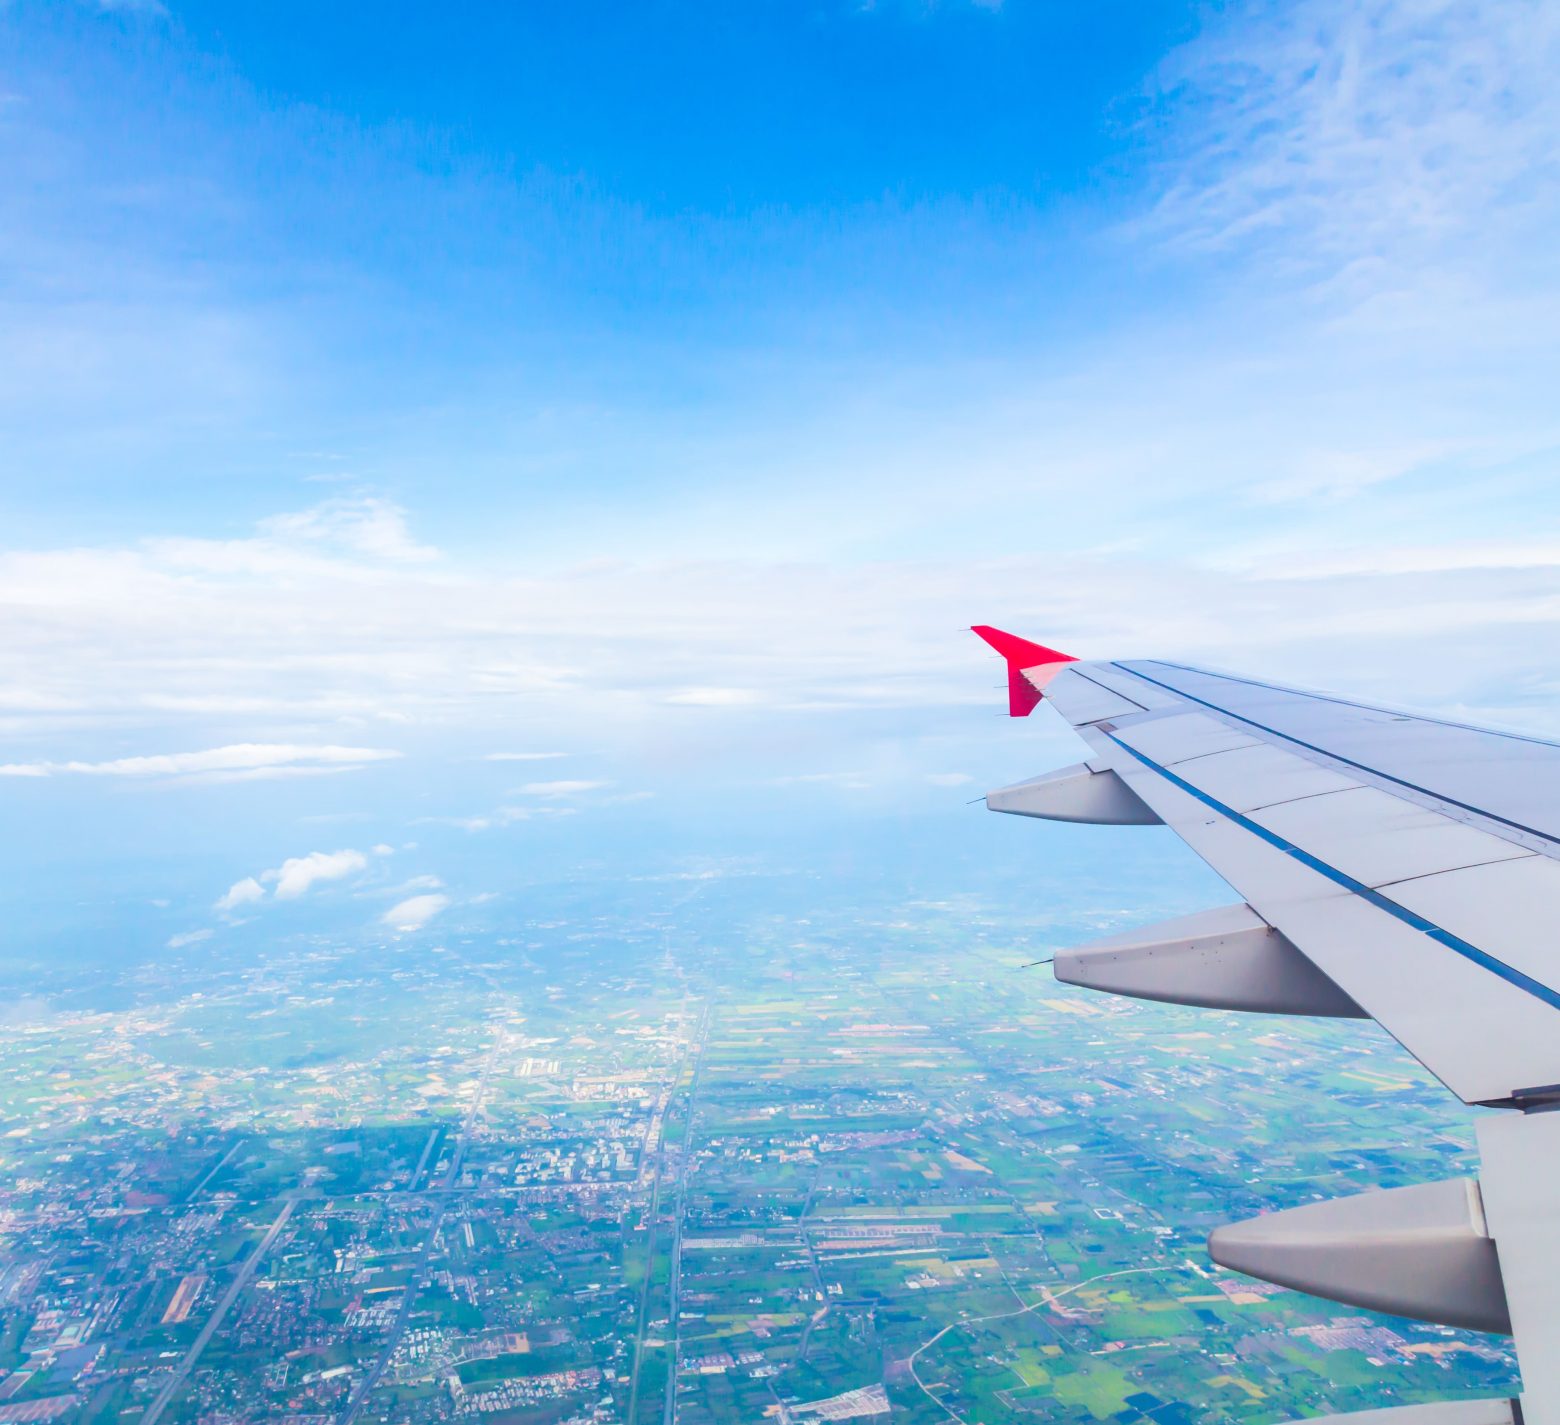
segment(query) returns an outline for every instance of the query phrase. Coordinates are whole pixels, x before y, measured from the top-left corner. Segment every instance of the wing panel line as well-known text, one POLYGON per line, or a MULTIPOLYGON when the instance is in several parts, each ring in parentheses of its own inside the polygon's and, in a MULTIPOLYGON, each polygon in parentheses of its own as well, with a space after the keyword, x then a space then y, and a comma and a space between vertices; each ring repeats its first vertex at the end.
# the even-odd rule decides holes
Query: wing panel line
MULTIPOLYGON (((1420 722, 1554 748, 1560 748, 1560 741, 1525 733, 1456 721, 1382 705, 1369 704, 1335 695, 1248 678, 1220 671, 1194 667, 1162 659, 1148 659, 1143 661, 1189 673, 1359 710, 1382 713, 1401 719, 1420 722)), ((1111 665, 1185 696, 1192 696, 1165 684, 1160 684, 1117 660, 1111 665)))
MULTIPOLYGON (((1560 838, 1522 823, 1390 774, 1364 763, 1353 760, 1209 701, 1119 663, 1112 663, 1116 667, 1203 707, 1337 762, 1430 798, 1445 805, 1452 806, 1546 842, 1560 847, 1560 838)), ((1519 738, 1544 745, 1556 746, 1536 738, 1519 738)), ((1458 724, 1445 722, 1444 726, 1463 727, 1458 724)), ((1272 685, 1253 683, 1253 686, 1267 687, 1272 685)), ((1344 704, 1365 708, 1363 704, 1344 704)), ((1485 731, 1469 727, 1462 730, 1485 731)), ((1203 670, 1186 669, 1195 673, 1203 670)), ((1325 701, 1344 701, 1331 699, 1321 699, 1325 701)), ((1387 711, 1383 709, 1369 709, 1375 711, 1387 711)))
POLYGON ((1096 730, 1104 734, 1118 747, 1181 790, 1291 858, 1442 945, 1555 1008, 1560 1010, 1560 992, 1403 906, 1231 808, 1126 743, 1107 727, 1096 723, 1096 730))
MULTIPOLYGON (((1065 670, 1110 696, 1132 704, 1144 713, 1156 710, 1147 707, 1117 690, 1080 671, 1076 664, 1065 670)), ((1100 721, 1108 719, 1113 716, 1120 716, 1107 713, 1098 718, 1090 720, 1081 720, 1081 725, 1090 726, 1100 721)), ((1122 669, 1128 672, 1130 676, 1135 676, 1128 670, 1122 669)), ((1115 663, 1111 666, 1120 666, 1115 663)))

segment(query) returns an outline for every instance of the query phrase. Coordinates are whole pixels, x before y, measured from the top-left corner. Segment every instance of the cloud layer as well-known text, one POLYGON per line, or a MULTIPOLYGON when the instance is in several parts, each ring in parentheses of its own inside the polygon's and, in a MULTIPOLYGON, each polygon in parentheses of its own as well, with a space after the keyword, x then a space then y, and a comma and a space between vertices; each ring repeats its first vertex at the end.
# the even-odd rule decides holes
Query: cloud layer
MULTIPOLYGON (((386 764, 381 741, 433 760, 539 761, 541 747, 599 752, 616 778, 636 762, 695 778, 725 758, 759 782, 873 764, 859 745, 917 736, 940 711, 985 705, 995 680, 964 627, 1009 623, 1087 657, 1152 652, 1384 696, 1510 710, 1543 722, 1560 622, 1553 334, 1559 314, 1560 19, 1552 6, 1442 0, 1238 2, 1162 64, 1151 80, 1152 119, 1121 144, 1134 175, 1053 230, 1041 196, 947 197, 741 231, 658 234, 697 267, 698 241, 721 241, 755 262, 766 239, 833 263, 841 291, 883 258, 896 277, 907 263, 959 263, 963 317, 894 281, 884 285, 889 327, 789 279, 762 318, 723 307, 721 339, 691 354, 652 331, 644 349, 612 348, 623 369, 675 368, 639 405, 605 354, 566 399, 545 385, 516 390, 512 351, 470 381, 396 412, 388 435, 357 436, 349 459, 304 442, 279 456, 271 432, 300 396, 284 379, 309 330, 268 325, 218 286, 198 290, 140 253, 150 276, 120 303, 17 313, 4 364, 17 404, 50 413, 40 450, 71 422, 83 382, 114 432, 142 428, 144 371, 174 372, 157 400, 161 426, 184 429, 193 411, 222 413, 264 474, 203 523, 174 506, 137 536, 45 539, 0 554, 0 725, 19 779, 266 779, 386 764), (343 471, 362 464, 412 508, 343 471)), ((461 823, 476 830, 544 819, 606 780, 589 766, 506 795, 495 789, 461 823)), ((914 776, 963 776, 959 747, 936 746, 914 776)), ((234 909, 269 895, 284 868, 236 884, 234 909)), ((390 399, 376 386, 364 429, 381 429, 390 399)), ((61 233, 33 233, 40 263, 61 233)))
MULTIPOLYGON (((368 566, 354 556, 315 560, 282 583, 236 559, 214 574, 162 545, 0 556, 0 598, 11 612, 0 699, 12 736, 69 740, 72 728, 156 726, 160 740, 211 724, 284 721, 317 734, 347 725, 419 726, 421 738, 506 722, 561 742, 588 737, 608 749, 634 744, 653 727, 695 745, 714 727, 782 713, 802 717, 982 703, 988 695, 984 654, 961 626, 986 619, 1012 624, 1087 657, 1157 651, 1338 682, 1424 669, 1429 648, 1437 650, 1426 692, 1463 694, 1532 666, 1533 646, 1560 622, 1560 546, 1551 539, 1312 544, 1302 533, 1257 535, 1172 559, 1138 546, 1086 549, 1059 543, 1028 556, 952 561, 614 564, 521 576, 468 563, 459 576, 418 562, 368 566), (714 669, 743 697, 688 701, 714 669), (241 653, 234 653, 233 628, 246 630, 241 653)), ((41 757, 0 767, 9 777, 257 778, 366 767, 401 755, 383 747, 324 741, 234 742, 202 751, 92 760, 41 757)), ((555 801, 600 788, 602 778, 582 777, 526 783, 525 796, 555 801)))

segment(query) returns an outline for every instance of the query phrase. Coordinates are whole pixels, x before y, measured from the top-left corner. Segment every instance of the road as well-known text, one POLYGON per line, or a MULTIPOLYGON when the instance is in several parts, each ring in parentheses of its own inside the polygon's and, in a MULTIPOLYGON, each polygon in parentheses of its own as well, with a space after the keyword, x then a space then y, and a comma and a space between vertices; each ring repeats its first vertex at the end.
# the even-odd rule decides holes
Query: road
POLYGON ((1005 1320, 1028 1314, 1043 1306, 1053 1305, 1057 1300, 1085 1287, 1092 1286, 1100 1282, 1130 1275, 1167 1270, 1162 1264, 1144 1267, 1128 1268, 1101 1274, 1055 1291, 1043 1286, 1041 1298, 1011 1311, 961 1319, 942 1328, 907 1357, 905 1362, 915 1382, 925 1395, 959 1425, 968 1425, 967 1421, 944 1403, 923 1382, 915 1368, 916 1358, 939 1341, 949 1332, 995 1320, 1005 1320))
POLYGON ((420 1157, 408 1182, 406 1191, 415 1191, 421 1181, 426 1167, 442 1132, 442 1128, 436 1126, 430 1132, 420 1157))
POLYGON ((154 1425, 188 1377, 201 1355, 240 1293, 252 1277, 261 1260, 273 1244, 297 1205, 296 1195, 288 1195, 280 1212, 219 1301, 216 1308, 176 1370, 140 1419, 140 1425, 154 1425))
POLYGON ((705 1006, 699 1027, 696 1054, 685 1109, 684 1122, 673 1208, 674 1224, 669 1273, 669 1318, 671 1349, 663 1410, 663 1425, 676 1425, 676 1392, 679 1369, 681 1341, 679 1307, 680 1271, 688 1173, 691 1156, 692 1126, 709 1033, 710 1011, 705 1006))
POLYGON ((651 1193, 646 1219, 645 1273, 641 1285, 638 1305, 634 1360, 628 1410, 626 1416, 627 1425, 636 1425, 638 1400, 649 1302, 653 1273, 664 1160, 664 1147, 661 1136, 671 1094, 668 1088, 665 1101, 653 1112, 650 1133, 654 1136, 655 1148, 651 1193))
POLYGON ((240 1137, 231 1144, 221 1158, 202 1178, 185 1199, 186 1203, 195 1201, 221 1170, 235 1155, 244 1140, 240 1137))
POLYGON ((437 1188, 436 1206, 395 1320, 378 1357, 350 1396, 336 1425, 351 1425, 383 1377, 406 1329, 456 1187, 471 1132, 483 1108, 496 1059, 508 1036, 499 1030, 484 1060, 476 1092, 461 1125, 446 1172, 437 1188))

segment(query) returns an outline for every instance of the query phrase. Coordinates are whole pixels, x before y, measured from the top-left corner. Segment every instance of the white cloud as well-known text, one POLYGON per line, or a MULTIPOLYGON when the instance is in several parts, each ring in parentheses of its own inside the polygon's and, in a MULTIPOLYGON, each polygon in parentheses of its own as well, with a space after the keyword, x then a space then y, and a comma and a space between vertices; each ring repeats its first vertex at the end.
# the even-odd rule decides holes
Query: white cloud
POLYGON ((408 932, 420 929, 449 905, 449 898, 440 894, 425 894, 411 897, 399 903, 384 913, 382 922, 393 929, 408 932))
POLYGON ((743 707, 756 705, 764 701, 763 695, 756 690, 732 687, 693 687, 679 690, 665 696, 664 701, 671 705, 705 707, 743 707))
MULTIPOLYGON (((1035 229, 953 204, 947 210, 995 260, 979 271, 965 245, 924 244, 973 322, 934 348, 911 337, 946 308, 905 304, 895 270, 896 336, 879 348, 817 345, 818 331, 866 329, 848 306, 821 327, 800 296, 801 353, 767 345, 762 379, 722 369, 715 408, 680 410, 681 430, 630 411, 560 420, 548 458, 582 459, 583 490, 506 517, 474 481, 439 483, 442 528, 467 522, 473 555, 440 559, 392 502, 360 493, 277 515, 244 532, 0 555, 0 720, 19 739, 174 727, 172 748, 242 736, 376 742, 357 728, 407 725, 450 748, 572 746, 584 726, 601 745, 697 776, 706 762, 743 757, 761 779, 804 722, 838 737, 893 739, 920 708, 984 702, 993 679, 960 624, 990 617, 1092 653, 1167 651, 1293 674, 1312 656, 1323 678, 1382 678, 1422 666, 1430 611, 1445 609, 1437 656, 1474 686, 1541 662, 1560 622, 1545 580, 1459 545, 1489 549, 1554 525, 1553 470, 1516 467, 1555 444, 1553 377, 1557 8, 1524 0, 1241 0, 1204 9, 1208 32, 1164 67, 1165 104, 1123 160, 1164 139, 1163 194, 1139 246, 1083 231, 1087 251, 1033 263, 1035 229), (1361 343, 1328 301, 1295 300, 1295 281, 1378 299, 1431 338, 1361 343), (1115 292, 1081 333, 1019 273, 1072 273, 1115 292), (588 466, 623 463, 599 428, 618 425, 635 451, 635 487, 606 503, 588 466), (765 425, 776 377, 797 377, 777 424, 765 425), (687 470, 726 471, 740 449, 744 479, 687 479, 687 470), (999 312, 1021 313, 1022 337, 1008 341, 999 312), (1543 236, 1517 263, 1515 233, 1543 236)), ((1 387, 32 422, 37 488, 48 485, 49 451, 89 409, 133 462, 199 422, 235 448, 287 412, 293 331, 167 271, 128 307, 88 299, 25 304, 0 326, 1 387)), ((365 436, 351 454, 406 470, 409 488, 462 457, 435 438, 459 426, 493 459, 515 427, 509 388, 502 409, 443 395, 397 421, 391 447, 365 436)), ((156 255, 103 245, 82 259, 73 215, 31 239, 49 290, 77 292, 56 276, 103 274, 95 298, 156 266, 156 255)), ((852 272, 880 237, 906 248, 936 230, 894 218, 878 231, 841 226, 852 272)), ((865 765, 886 786, 919 769, 886 770, 803 730, 805 765, 865 765)), ((16 778, 64 773, 40 742, 3 771, 16 778)), ((358 764, 296 761, 200 775, 282 776, 358 764)), ((799 228, 824 283, 838 254, 810 219, 799 228)), ((76 444, 60 459, 87 469, 102 451, 76 444)), ((192 196, 217 211, 232 195, 192 196)), ((116 752, 73 742, 73 756, 116 752)))
POLYGON ((578 815, 578 807, 544 805, 540 806, 502 806, 491 812, 464 817, 444 816, 419 818, 419 823, 446 825, 473 832, 501 828, 527 821, 578 815))
POLYGON ((928 774, 925 779, 932 786, 951 788, 968 784, 974 780, 969 774, 961 773, 941 773, 939 774, 928 774))
POLYGON ((1250 502, 1280 504, 1293 501, 1344 500, 1368 488, 1409 476, 1453 452, 1446 444, 1422 441, 1383 450, 1355 448, 1337 450, 1317 449, 1296 451, 1287 470, 1276 478, 1255 483, 1247 496, 1250 502))
POLYGON ((394 854, 395 848, 385 843, 380 843, 371 847, 372 854, 376 856, 389 856, 394 854))
POLYGON ((243 743, 191 752, 128 757, 97 762, 79 761, 49 761, 0 765, 0 776, 40 777, 61 774, 146 778, 190 777, 203 775, 246 779, 311 773, 332 770, 355 770, 369 763, 399 757, 401 753, 385 749, 322 745, 264 744, 243 743))
POLYGON ((328 853, 319 851, 285 860, 279 868, 264 872, 260 878, 265 883, 275 882, 275 896, 279 899, 292 899, 300 897, 318 883, 338 880, 365 870, 368 864, 367 858, 360 851, 348 849, 328 853))
POLYGON ((520 794, 550 799, 572 797, 610 786, 611 782, 596 780, 583 780, 575 779, 527 783, 517 789, 520 794))
MULTIPOLYGON (((1432 545, 1323 550, 1306 553, 1285 552, 1285 576, 1297 580, 1327 579, 1362 575, 1381 576, 1515 570, 1560 570, 1560 540, 1550 538, 1493 541, 1480 540, 1432 545)), ((1221 566, 1244 573, 1252 573, 1271 557, 1261 551, 1232 551, 1221 566)))
MULTIPOLYGON (((170 571, 142 550, 0 554, 0 600, 9 612, 0 676, 0 720, 12 735, 59 735, 60 726, 143 728, 196 715, 148 707, 148 694, 242 693, 268 725, 330 727, 394 716, 417 722, 424 737, 470 740, 517 719, 560 738, 587 725, 605 751, 690 768, 735 751, 720 707, 695 720, 663 703, 665 689, 700 686, 695 673, 724 667, 765 692, 764 708, 732 707, 755 776, 765 776, 778 729, 864 711, 851 736, 889 738, 904 722, 889 712, 994 702, 989 658, 961 624, 995 620, 1087 657, 1160 652, 1306 680, 1283 660, 1327 629, 1334 652, 1319 681, 1387 674, 1380 650, 1390 646, 1399 667, 1420 667, 1427 607, 1456 604, 1441 656, 1473 685, 1532 662, 1531 641, 1560 618, 1525 575, 1543 566, 1542 538, 1452 537, 1404 522, 1401 505, 1362 491, 1344 519, 1303 504, 1285 506, 1283 519, 1249 513, 1242 534, 1210 539, 1205 514, 1220 482, 1212 481, 1185 510, 1161 509, 1159 534, 1127 526, 1099 553, 1058 546, 1020 556, 911 562, 623 566, 519 579, 470 567, 457 578, 400 565, 381 582, 170 571), (1309 570, 1335 557, 1359 574, 1318 580, 1309 570), (507 652, 498 675, 491 655, 496 628, 507 652)), ((364 765, 397 754, 324 735, 305 742, 235 744, 201 753, 69 763, 27 759, 3 769, 12 777, 83 776, 121 780, 364 765)), ((1441 500, 1441 525, 1489 518, 1489 488, 1456 482, 1441 500)), ((605 778, 532 781, 518 795, 545 805, 604 791, 605 778)), ((1125 454, 1120 468, 1105 461, 1079 487, 1106 488, 1129 478, 1125 454)), ((476 829, 522 818, 514 809, 465 819, 476 829)), ((886 769, 872 779, 889 785, 904 769, 886 769)))
POLYGON ((1299 268, 1348 272, 1350 281, 1390 282, 1389 272, 1453 242, 1493 247, 1513 228, 1541 231, 1553 196, 1553 148, 1560 121, 1560 12, 1552 5, 1511 0, 1305 0, 1277 4, 1247 2, 1215 13, 1205 33, 1173 54, 1159 72, 1173 139, 1157 222, 1191 244, 1221 249, 1277 245, 1299 268))
POLYGON ((242 879, 232 885, 216 903, 215 908, 220 911, 231 911, 243 905, 250 904, 264 899, 266 892, 260 881, 251 876, 242 879))
POLYGON ((404 898, 410 893, 420 891, 438 890, 443 888, 443 882, 437 875, 426 874, 409 878, 400 885, 379 889, 372 893, 388 897, 395 896, 404 898))
POLYGON ((110 13, 126 13, 147 15, 165 19, 169 17, 169 12, 162 0, 90 0, 98 10, 110 13))
POLYGON ((305 511, 271 517, 260 524, 261 537, 283 545, 301 541, 376 560, 422 563, 438 559, 439 551, 412 540, 402 508, 371 495, 328 500, 305 511))
POLYGON ((168 939, 166 943, 168 949, 176 949, 208 940, 212 937, 213 931, 207 928, 176 934, 168 939))

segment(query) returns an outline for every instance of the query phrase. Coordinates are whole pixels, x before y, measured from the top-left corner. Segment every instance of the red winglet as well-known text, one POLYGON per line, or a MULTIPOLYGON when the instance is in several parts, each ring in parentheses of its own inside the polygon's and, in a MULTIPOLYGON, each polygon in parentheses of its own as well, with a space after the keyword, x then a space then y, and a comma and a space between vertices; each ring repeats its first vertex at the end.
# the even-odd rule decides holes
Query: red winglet
POLYGON ((1006 660, 1008 669, 1010 717, 1028 716, 1043 698, 1040 689, 1024 677, 1021 670, 1052 664, 1058 665, 1077 660, 1071 656, 987 625, 976 625, 971 629, 1006 660))

